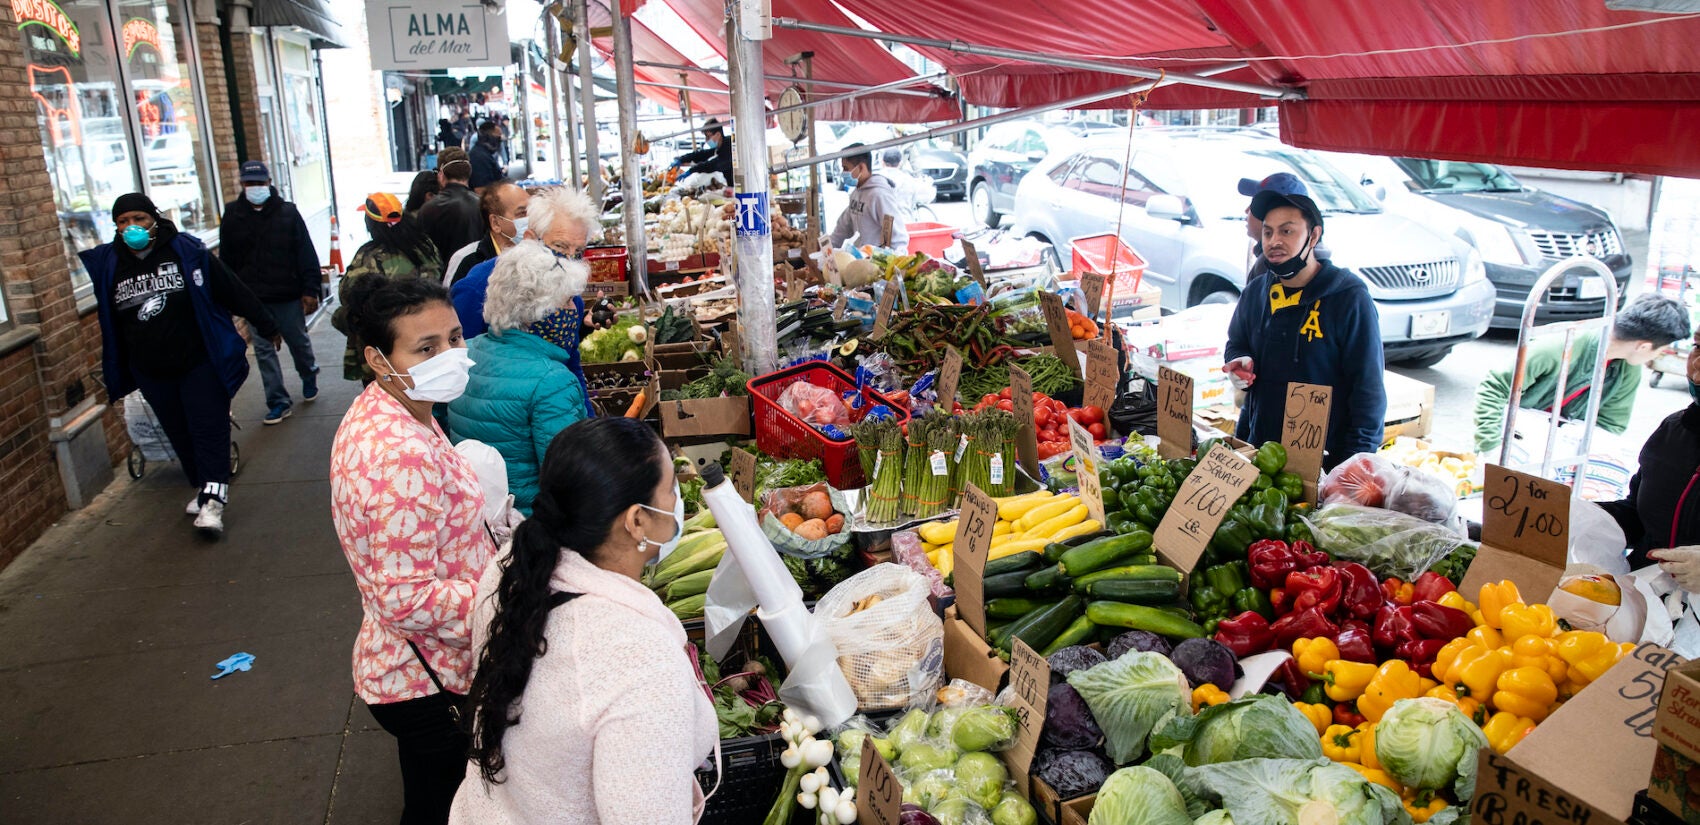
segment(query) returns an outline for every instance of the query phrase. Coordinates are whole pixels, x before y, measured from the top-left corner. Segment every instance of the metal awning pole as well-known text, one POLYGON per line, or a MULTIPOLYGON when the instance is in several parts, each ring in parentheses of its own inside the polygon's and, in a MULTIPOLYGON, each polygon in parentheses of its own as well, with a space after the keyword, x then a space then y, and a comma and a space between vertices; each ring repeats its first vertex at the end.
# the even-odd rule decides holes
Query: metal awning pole
POLYGON ((592 202, 599 206, 604 202, 601 163, 598 145, 597 122, 595 111, 595 86, 593 73, 591 36, 589 26, 589 0, 577 0, 577 18, 575 22, 578 38, 579 87, 585 163, 588 180, 585 190, 592 202))
MULTIPOLYGON (((1008 121, 1024 119, 1045 111, 1086 105, 1118 96, 1141 92, 1178 81, 1164 80, 1143 82, 1031 107, 1012 110, 981 118, 961 122, 859 147, 812 157, 790 160, 772 167, 771 171, 777 174, 806 165, 827 162, 862 153, 876 153, 886 149, 918 141, 951 135, 1008 121)), ((1199 77, 1244 68, 1244 62, 1200 70, 1199 77)))
POLYGON ((565 125, 563 126, 561 99, 570 93, 572 79, 561 63, 560 19, 551 11, 546 29, 548 54, 548 78, 550 82, 551 146, 554 163, 554 177, 558 180, 578 181, 578 164, 576 148, 577 138, 574 132, 574 114, 569 97, 565 108, 565 125), (563 164, 563 143, 570 161, 570 165, 563 164), (570 168, 571 178, 566 178, 566 173, 570 168))
POLYGON ((777 352, 769 193, 768 158, 765 133, 762 22, 768 11, 766 0, 734 0, 728 33, 727 54, 734 59, 731 78, 732 104, 735 122, 754 126, 736 129, 734 145, 739 177, 736 195, 735 238, 736 285, 739 297, 738 318, 742 335, 744 368, 754 376, 771 372, 777 367, 777 352))
MULTIPOLYGON (((1158 70, 1123 65, 1110 61, 1071 57, 976 45, 963 42, 873 31, 807 22, 789 18, 774 18, 774 27, 837 35, 939 49, 958 53, 1152 79, 1164 77, 1164 73, 1158 70)), ((1170 72, 1165 77, 1177 83, 1284 99, 1301 99, 1305 96, 1302 90, 1273 86, 1212 79, 1203 73, 1189 74, 1170 72)))
MULTIPOLYGON (((811 164, 809 170, 808 208, 806 212, 810 237, 818 237, 823 233, 820 176, 819 164, 811 164)), ((810 109, 807 124, 807 136, 809 155, 814 155, 818 152, 816 119, 814 111, 810 109)), ((803 58, 805 79, 813 80, 812 53, 803 58)), ((804 249, 810 248, 806 243, 804 249)))
MULTIPOLYGON (((691 145, 693 152, 696 148, 696 129, 695 114, 690 101, 690 90, 683 91, 681 106, 681 113, 686 120, 688 126, 692 131, 691 145)), ((684 72, 680 72, 681 85, 687 82, 687 77, 684 72)))
MULTIPOLYGON (((796 83, 802 85, 829 86, 848 89, 868 89, 867 84, 845 82, 811 78, 800 78, 787 75, 763 74, 765 80, 796 83)), ((728 72, 725 68, 689 66, 651 61, 634 61, 634 65, 640 67, 667 69, 689 72, 698 72, 706 74, 724 75, 728 72)), ((927 82, 947 76, 945 72, 936 72, 925 75, 918 75, 911 79, 911 83, 927 82)), ((922 95, 929 93, 916 91, 911 94, 922 95)))
POLYGON ((713 94, 727 94, 724 90, 710 88, 660 82, 641 79, 633 79, 636 85, 680 91, 692 91, 713 94))
MULTIPOLYGON (((557 119, 557 130, 565 132, 566 139, 567 169, 571 178, 564 178, 572 187, 577 188, 581 185, 582 177, 580 170, 580 155, 578 149, 577 116, 572 97, 573 78, 566 70, 556 73, 558 87, 564 86, 563 94, 566 98, 563 108, 565 113, 565 123, 564 128, 557 119)), ((557 174, 560 174, 560 161, 557 155, 557 174)))
POLYGON ((632 147, 637 135, 636 119, 636 86, 632 63, 632 46, 629 23, 617 4, 610 7, 613 24, 616 81, 619 106, 621 181, 623 196, 622 208, 628 252, 629 280, 634 294, 647 294, 647 241, 644 232, 643 190, 638 161, 632 147))
MULTIPOLYGON (((907 78, 888 83, 860 88, 855 90, 809 101, 793 106, 764 110, 763 119, 783 113, 813 109, 822 106, 853 99, 875 93, 911 93, 918 96, 934 97, 934 93, 916 90, 904 90, 897 87, 912 85, 917 82, 923 82, 918 78, 907 78)), ((664 140, 684 135, 686 131, 652 137, 651 140, 664 140)), ((737 109, 735 105, 730 122, 735 126, 737 109)), ((717 90, 700 90, 719 94, 726 94, 717 90)), ((664 84, 647 84, 665 86, 664 84)))

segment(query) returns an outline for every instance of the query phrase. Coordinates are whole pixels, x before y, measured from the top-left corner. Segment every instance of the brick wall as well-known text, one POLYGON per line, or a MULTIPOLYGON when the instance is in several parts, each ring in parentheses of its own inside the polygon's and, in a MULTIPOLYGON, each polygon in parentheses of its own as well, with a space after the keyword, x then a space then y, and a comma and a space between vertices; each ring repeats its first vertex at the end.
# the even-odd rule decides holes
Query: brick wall
POLYGON ((218 166, 221 185, 220 203, 226 203, 241 196, 241 187, 238 177, 240 162, 237 150, 229 89, 225 81, 225 63, 220 38, 219 22, 215 19, 210 21, 198 19, 196 23, 196 37, 200 55, 203 83, 209 111, 205 113, 212 135, 211 154, 218 166))
POLYGON ((254 39, 252 33, 233 33, 230 37, 231 48, 230 63, 227 70, 235 82, 237 100, 232 107, 235 116, 242 124, 242 159, 260 159, 270 164, 277 160, 265 156, 265 145, 260 118, 259 100, 254 69, 255 61, 254 39))

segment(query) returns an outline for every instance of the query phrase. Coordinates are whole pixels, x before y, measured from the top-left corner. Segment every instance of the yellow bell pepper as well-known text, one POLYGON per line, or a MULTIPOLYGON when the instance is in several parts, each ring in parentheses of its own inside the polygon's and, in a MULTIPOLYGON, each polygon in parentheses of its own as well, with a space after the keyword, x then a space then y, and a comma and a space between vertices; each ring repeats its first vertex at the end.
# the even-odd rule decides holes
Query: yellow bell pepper
POLYGON ((1381 770, 1382 766, 1375 752, 1376 748, 1375 730, 1378 723, 1372 722, 1365 722, 1357 726, 1357 730, 1361 731, 1358 742, 1360 754, 1360 764, 1367 768, 1374 770, 1381 770))
POLYGON ((1569 631, 1559 635, 1554 646, 1556 655, 1567 664, 1566 681, 1581 686, 1596 680, 1620 660, 1623 654, 1622 649, 1602 634, 1594 631, 1569 631))
POLYGON ((1556 639, 1531 635, 1525 635, 1517 640, 1512 646, 1512 667, 1533 667, 1545 670, 1555 684, 1561 684, 1566 680, 1568 666, 1556 653, 1556 639))
POLYGON ((1422 693, 1426 694, 1429 691, 1440 686, 1438 681, 1425 677, 1419 677, 1419 687, 1422 693))
POLYGON ((1342 765, 1358 772, 1370 783, 1380 785, 1401 794, 1405 791, 1404 787, 1394 780, 1383 770, 1369 768, 1357 763, 1341 763, 1342 765))
POLYGON ((1345 725, 1331 725, 1320 737, 1323 755, 1334 762, 1360 763, 1361 730, 1345 725))
POLYGON ((1505 754, 1517 744, 1536 727, 1536 722, 1528 718, 1520 717, 1513 713, 1502 711, 1492 715, 1481 728, 1489 743, 1496 753, 1505 754))
POLYGON ((1499 676, 1510 667, 1510 649, 1503 647, 1487 651, 1465 663, 1464 659, 1471 655, 1468 651, 1459 658, 1461 663, 1457 672, 1458 680, 1447 684, 1457 690, 1460 686, 1464 689, 1458 691, 1460 695, 1467 695, 1486 702, 1492 696, 1497 686, 1499 676))
POLYGON ((1518 667, 1507 670, 1498 677, 1497 684, 1498 689, 1492 696, 1491 703, 1497 710, 1510 712, 1538 723, 1547 716, 1558 696, 1557 687, 1546 671, 1535 667, 1518 667))
POLYGON ((1480 624, 1497 629, 1501 627, 1501 612, 1505 607, 1515 604, 1522 604, 1523 600, 1515 584, 1508 580, 1493 584, 1483 584, 1477 599, 1483 620, 1480 624))
POLYGON ((1348 660, 1336 659, 1326 663, 1320 671, 1320 679, 1324 682, 1326 695, 1335 702, 1346 702, 1358 699, 1377 675, 1377 666, 1373 664, 1354 662, 1348 660))
POLYGON ((1446 593, 1436 602, 1440 605, 1457 609, 1465 613, 1470 614, 1480 612, 1475 604, 1467 601, 1463 595, 1454 589, 1446 593))
POLYGON ((1392 660, 1385 663, 1378 669, 1357 701, 1358 710, 1368 721, 1379 722, 1388 709, 1396 702, 1402 699, 1415 698, 1422 694, 1421 677, 1402 660, 1392 660))
POLYGON ((1424 694, 1425 697, 1438 698, 1455 706, 1467 717, 1479 726, 1485 721, 1485 712, 1480 701, 1472 697, 1459 696, 1452 688, 1442 685, 1431 689, 1424 694))
POLYGON ((1411 816, 1413 821, 1420 825, 1445 809, 1448 805, 1446 800, 1430 791, 1423 791, 1402 796, 1402 805, 1411 816))
POLYGON ((1483 649, 1490 650, 1504 646, 1506 642, 1498 629, 1484 625, 1479 625, 1467 633, 1464 638, 1483 649))
POLYGON ((1212 706, 1226 703, 1231 698, 1218 687, 1209 683, 1205 683, 1192 691, 1192 704, 1195 714, 1202 706, 1212 706))
POLYGON ((1326 703, 1314 703, 1295 702, 1294 706, 1316 729, 1319 735, 1323 734, 1332 724, 1332 710, 1326 703))
POLYGON ((1445 676, 1452 668, 1461 653, 1473 644, 1466 638, 1459 638, 1451 641, 1438 652, 1434 661, 1431 666, 1431 671, 1438 681, 1445 682, 1445 676))
POLYGON ((1293 643, 1292 651, 1301 671, 1314 678, 1319 678, 1316 674, 1322 674, 1327 663, 1341 658, 1340 652, 1335 642, 1327 637, 1299 639, 1293 643))
POLYGON ((1557 630, 1557 619, 1551 608, 1545 604, 1525 605, 1515 604, 1506 606, 1500 613, 1499 618, 1501 631, 1507 643, 1514 643, 1520 638, 1530 635, 1544 638, 1553 636, 1557 630))

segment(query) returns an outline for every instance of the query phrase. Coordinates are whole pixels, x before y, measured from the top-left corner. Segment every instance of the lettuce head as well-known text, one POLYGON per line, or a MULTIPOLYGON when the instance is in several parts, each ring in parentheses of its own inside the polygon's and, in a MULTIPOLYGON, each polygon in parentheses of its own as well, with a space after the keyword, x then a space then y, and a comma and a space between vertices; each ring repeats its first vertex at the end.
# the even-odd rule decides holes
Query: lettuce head
POLYGON ((1181 793, 1165 773, 1147 767, 1137 766, 1122 769, 1111 775, 1099 791, 1088 820, 1089 825, 1194 825, 1181 793))
MULTIPOLYGON (((1082 697, 1105 736, 1108 755, 1117 765, 1130 762, 1145 754, 1147 736, 1166 715, 1191 713, 1191 691, 1184 674, 1167 658, 1157 653, 1140 651, 1129 653, 1117 659, 1068 674, 1067 681, 1082 697)), ((1320 756, 1320 746, 1311 727, 1309 738, 1320 756)))
POLYGON ((1191 767, 1254 758, 1318 759, 1324 756, 1314 726, 1284 698, 1260 694, 1205 708, 1196 716, 1180 715, 1166 721, 1151 734, 1150 746, 1154 752, 1179 747, 1185 763, 1191 767))
POLYGON ((1484 733, 1454 705, 1441 699, 1425 698, 1399 700, 1388 710, 1375 730, 1376 757, 1390 776, 1407 787, 1423 790, 1447 790, 1450 786, 1459 802, 1468 802, 1473 796, 1479 751, 1488 745, 1484 733))
POLYGON ((1256 758, 1190 768, 1187 773, 1198 778, 1208 791, 1218 797, 1234 825, 1411 825, 1412 821, 1397 795, 1386 787, 1370 783, 1359 772, 1324 759, 1308 760, 1256 758))

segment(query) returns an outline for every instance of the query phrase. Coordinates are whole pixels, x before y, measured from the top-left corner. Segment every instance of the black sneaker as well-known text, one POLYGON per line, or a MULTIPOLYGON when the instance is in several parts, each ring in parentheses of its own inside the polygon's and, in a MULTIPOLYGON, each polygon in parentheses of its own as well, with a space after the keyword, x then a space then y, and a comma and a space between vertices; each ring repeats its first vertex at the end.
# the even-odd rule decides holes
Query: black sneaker
POLYGON ((263 419, 263 424, 268 425, 273 425, 278 424, 292 415, 292 406, 286 404, 272 407, 263 419))

